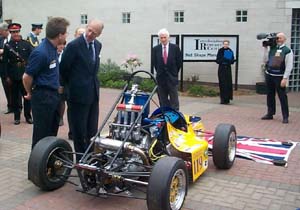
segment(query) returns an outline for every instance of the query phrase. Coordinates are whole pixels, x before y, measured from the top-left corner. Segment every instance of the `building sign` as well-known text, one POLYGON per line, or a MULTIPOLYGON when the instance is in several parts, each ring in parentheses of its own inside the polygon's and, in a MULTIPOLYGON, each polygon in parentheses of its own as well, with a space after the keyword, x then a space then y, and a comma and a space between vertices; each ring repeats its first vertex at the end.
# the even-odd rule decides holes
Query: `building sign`
POLYGON ((200 61, 208 61, 206 62, 215 61, 216 59, 217 53, 219 49, 223 46, 223 41, 225 40, 229 40, 230 42, 230 47, 233 51, 236 59, 236 56, 238 52, 238 35, 182 35, 182 45, 183 61, 191 62, 200 61))

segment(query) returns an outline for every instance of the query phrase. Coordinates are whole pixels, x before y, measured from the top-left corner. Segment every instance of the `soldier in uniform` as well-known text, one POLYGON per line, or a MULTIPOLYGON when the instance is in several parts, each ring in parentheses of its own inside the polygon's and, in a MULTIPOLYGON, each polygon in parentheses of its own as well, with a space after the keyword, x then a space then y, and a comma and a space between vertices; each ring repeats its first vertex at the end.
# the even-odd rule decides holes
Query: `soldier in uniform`
POLYGON ((25 66, 29 57, 30 53, 31 53, 33 48, 31 46, 27 41, 23 40, 20 34, 21 25, 17 23, 13 23, 8 26, 8 28, 11 34, 11 40, 5 45, 4 50, 3 60, 7 63, 6 69, 8 77, 12 84, 12 100, 14 115, 14 124, 16 125, 20 124, 20 117, 22 108, 21 103, 22 105, 22 95, 23 97, 24 115, 27 123, 31 124, 33 123, 31 115, 31 105, 30 101, 25 99, 26 92, 23 85, 22 80, 23 75, 25 70, 25 66))
POLYGON ((42 28, 43 24, 32 24, 32 30, 29 34, 27 38, 27 40, 31 45, 34 48, 38 46, 39 44, 39 42, 38 37, 42 30, 42 28))

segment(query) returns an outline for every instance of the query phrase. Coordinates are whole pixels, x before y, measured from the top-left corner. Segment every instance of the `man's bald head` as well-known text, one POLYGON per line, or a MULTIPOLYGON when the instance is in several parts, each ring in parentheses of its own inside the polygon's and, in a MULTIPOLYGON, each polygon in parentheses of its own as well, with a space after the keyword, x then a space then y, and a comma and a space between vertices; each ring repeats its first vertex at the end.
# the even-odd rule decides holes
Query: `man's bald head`
POLYGON ((277 33, 276 38, 276 42, 278 46, 279 44, 279 46, 283 44, 284 44, 287 39, 286 35, 282 32, 278 32, 280 33, 277 33))
POLYGON ((91 20, 90 20, 87 25, 86 30, 86 38, 88 42, 90 42, 97 38, 101 34, 104 27, 104 25, 102 21, 95 19, 91 20))

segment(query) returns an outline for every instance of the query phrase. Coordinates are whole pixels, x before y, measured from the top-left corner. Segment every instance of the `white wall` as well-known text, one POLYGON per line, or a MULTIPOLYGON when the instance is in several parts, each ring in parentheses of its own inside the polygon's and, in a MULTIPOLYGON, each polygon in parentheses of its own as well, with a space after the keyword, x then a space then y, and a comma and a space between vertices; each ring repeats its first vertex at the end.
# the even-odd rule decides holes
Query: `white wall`
MULTIPOLYGON (((142 69, 150 69, 150 52, 151 34, 156 34, 160 28, 166 27, 171 34, 235 34, 239 35, 240 44, 239 55, 239 83, 252 85, 262 80, 260 67, 262 59, 261 41, 256 40, 256 34, 260 32, 273 32, 284 31, 289 37, 291 25, 291 9, 286 7, 293 0, 206 0, 151 0, 91 0, 87 1, 81 0, 53 0, 49 1, 43 0, 3 0, 3 19, 10 19, 23 25, 23 32, 24 36, 31 30, 31 23, 43 23, 45 26, 48 16, 62 16, 68 19, 72 23, 69 29, 70 33, 68 39, 72 39, 75 28, 80 25, 80 14, 85 13, 91 18, 95 17, 104 21, 105 25, 103 33, 99 39, 103 43, 102 60, 104 62, 109 57, 120 65, 128 53, 135 53, 140 57, 143 63, 142 69), (244 23, 235 22, 235 11, 238 9, 244 9, 248 10, 248 22, 244 23), (173 23, 173 10, 185 10, 185 23, 181 24, 173 23), (122 12, 132 12, 131 24, 122 24, 121 16, 122 12)), ((201 81, 212 82, 217 82, 217 65, 214 63, 184 63, 184 77, 186 78, 194 74, 198 74, 201 81)))

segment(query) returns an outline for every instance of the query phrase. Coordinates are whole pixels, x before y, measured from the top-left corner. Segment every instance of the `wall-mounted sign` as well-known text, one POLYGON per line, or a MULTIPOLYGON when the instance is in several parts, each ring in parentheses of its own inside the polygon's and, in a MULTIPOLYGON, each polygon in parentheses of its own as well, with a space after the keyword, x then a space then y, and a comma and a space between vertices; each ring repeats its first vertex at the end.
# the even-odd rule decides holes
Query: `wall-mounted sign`
POLYGON ((230 42, 230 47, 233 51, 235 56, 236 57, 238 53, 238 35, 182 35, 181 37, 182 41, 182 45, 183 61, 189 62, 202 61, 208 61, 206 62, 215 61, 216 59, 217 53, 219 49, 223 46, 223 41, 225 40, 229 40, 230 42))

